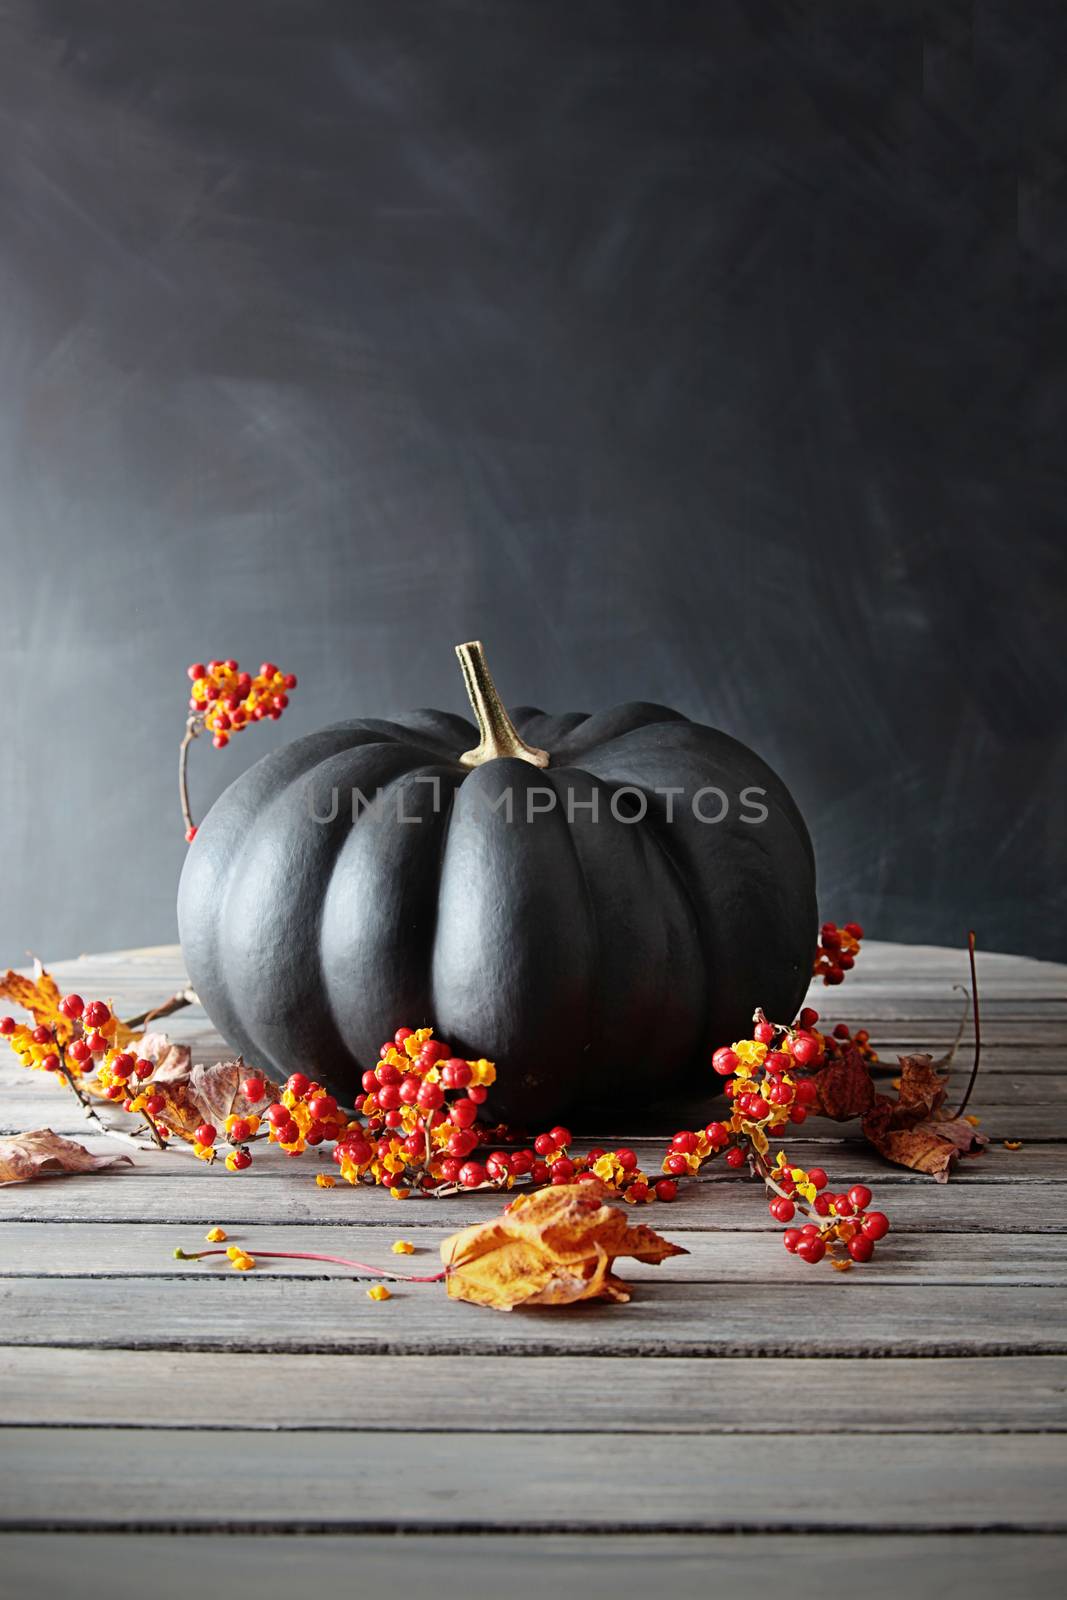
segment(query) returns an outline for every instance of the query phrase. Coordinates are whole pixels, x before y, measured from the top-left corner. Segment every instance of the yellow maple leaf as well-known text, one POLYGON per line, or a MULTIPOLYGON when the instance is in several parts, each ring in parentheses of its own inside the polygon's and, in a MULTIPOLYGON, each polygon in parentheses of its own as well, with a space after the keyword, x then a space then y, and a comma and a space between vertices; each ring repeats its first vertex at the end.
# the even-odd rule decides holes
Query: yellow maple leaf
POLYGON ((622 1255, 653 1263, 687 1251, 669 1242, 644 1225, 631 1225, 625 1212, 606 1203, 612 1192, 597 1182, 550 1186, 514 1199, 500 1217, 462 1230, 441 1243, 441 1257, 447 1272, 446 1283, 448 1296, 505 1311, 528 1305, 561 1305, 594 1298, 628 1301, 629 1287, 611 1273, 615 1258, 622 1255))
POLYGON ((59 1010, 59 1003, 62 998, 57 983, 38 960, 34 965, 34 974, 32 978, 9 969, 0 980, 0 1000, 6 999, 32 1013, 36 1025, 54 1028, 60 1041, 65 1043, 74 1036, 74 1024, 59 1010))

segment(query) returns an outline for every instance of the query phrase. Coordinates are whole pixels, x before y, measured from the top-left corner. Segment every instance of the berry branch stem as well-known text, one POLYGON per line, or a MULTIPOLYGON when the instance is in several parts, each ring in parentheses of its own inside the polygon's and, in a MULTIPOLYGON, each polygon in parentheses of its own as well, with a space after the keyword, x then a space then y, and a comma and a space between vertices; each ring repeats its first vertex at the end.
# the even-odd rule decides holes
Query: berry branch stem
MULTIPOLYGON (((305 1260, 336 1264, 397 1282, 430 1283, 443 1281, 447 1275, 446 1270, 427 1275, 417 1275, 403 1274, 360 1261, 328 1253, 293 1251, 272 1251, 255 1248, 255 1258, 305 1260)), ((195 1252, 175 1251, 175 1258, 183 1260, 197 1260, 213 1256, 225 1256, 229 1254, 228 1249, 214 1248, 195 1252)))
POLYGON ((187 719, 185 732, 179 747, 178 778, 181 809, 187 832, 195 828, 190 806, 188 788, 188 752, 191 744, 199 733, 196 716, 192 715, 187 719))
MULTIPOLYGON (((142 1150, 147 1148, 135 1136, 113 1128, 100 1116, 89 1098, 84 1094, 67 1064, 64 1046, 53 1029, 53 1038, 59 1062, 59 1072, 82 1107, 85 1116, 101 1133, 120 1140, 142 1150)), ((150 1116, 142 1111, 141 1116, 157 1149, 166 1149, 164 1141, 150 1116)))
MULTIPOLYGON (((85 1119, 101 1134, 121 1141, 143 1152, 147 1147, 136 1136, 110 1126, 99 1114, 89 1098, 83 1093, 61 1055, 59 1073, 80 1105, 85 1119)), ((162 1142, 153 1127, 151 1131, 158 1147, 163 1148, 162 1142)))

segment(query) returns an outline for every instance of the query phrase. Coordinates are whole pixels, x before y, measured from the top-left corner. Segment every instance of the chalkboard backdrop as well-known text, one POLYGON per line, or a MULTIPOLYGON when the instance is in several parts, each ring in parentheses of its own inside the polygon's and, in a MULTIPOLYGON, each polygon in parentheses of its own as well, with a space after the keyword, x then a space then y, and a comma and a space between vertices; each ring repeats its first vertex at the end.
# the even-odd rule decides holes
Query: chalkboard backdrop
POLYGON ((285 721, 193 755, 195 809, 273 745, 346 715, 464 704, 452 644, 482 637, 506 699, 588 710, 625 698, 661 699, 753 743, 794 788, 817 843, 823 913, 892 939, 961 943, 971 923, 985 946, 1067 958, 1063 480, 1064 166, 1052 149, 1066 119, 1053 7, 576 0, 0 0, 0 772, 0 961, 175 939, 174 890, 184 849, 174 773, 191 659, 272 657, 301 678, 285 721))

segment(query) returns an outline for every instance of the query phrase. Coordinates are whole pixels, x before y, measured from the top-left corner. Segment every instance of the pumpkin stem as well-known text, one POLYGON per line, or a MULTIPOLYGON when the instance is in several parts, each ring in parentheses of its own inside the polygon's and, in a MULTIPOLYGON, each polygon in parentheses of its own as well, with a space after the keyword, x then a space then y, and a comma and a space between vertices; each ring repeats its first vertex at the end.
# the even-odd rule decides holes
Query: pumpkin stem
POLYGON ((498 693, 488 668, 481 642, 474 641, 455 646, 467 692, 481 735, 479 746, 461 755, 460 760, 464 766, 475 767, 499 758, 516 758, 540 768, 548 767, 550 757, 546 751, 528 745, 522 740, 510 719, 498 693))

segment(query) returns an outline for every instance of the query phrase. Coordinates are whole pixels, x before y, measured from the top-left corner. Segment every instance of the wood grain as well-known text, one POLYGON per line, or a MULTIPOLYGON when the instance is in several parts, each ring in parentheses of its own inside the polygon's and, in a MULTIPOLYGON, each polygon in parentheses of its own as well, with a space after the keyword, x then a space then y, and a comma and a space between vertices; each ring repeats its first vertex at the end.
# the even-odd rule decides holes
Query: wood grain
MULTIPOLYGON (((168 1223, 41 1223, 34 1226, 0 1222, 0 1278, 166 1277, 188 1283, 200 1277, 225 1276, 232 1271, 224 1253, 193 1264, 174 1259, 176 1229, 168 1223)), ((869 1286, 1020 1284, 1059 1286, 1067 1285, 1067 1234, 1013 1235, 1011 1213, 1006 1211, 1001 1232, 948 1234, 928 1232, 893 1233, 878 1247, 878 1269, 863 1276, 869 1286)), ((418 1209, 419 1222, 398 1217, 396 1227, 321 1222, 309 1238, 309 1229, 280 1223, 247 1225, 229 1230, 227 1243, 238 1243, 257 1258, 256 1277, 373 1278, 373 1273, 328 1262, 276 1260, 258 1254, 266 1250, 322 1251, 398 1272, 431 1273, 440 1267, 438 1247, 447 1230, 434 1223, 427 1207, 418 1209), (416 1244, 416 1254, 399 1258, 389 1250, 394 1237, 416 1244)), ((757 1219, 764 1231, 687 1230, 676 1233, 688 1254, 671 1260, 667 1274, 671 1282, 794 1285, 798 1266, 782 1246, 782 1232, 760 1208, 757 1219)), ((661 1282, 665 1268, 624 1260, 619 1270, 633 1281, 661 1282)), ((212 1248, 199 1229, 182 1235, 187 1252, 212 1248)), ((668 1238, 675 1232, 667 1219, 656 1219, 668 1238)))
MULTIPOLYGON (((836 1554, 864 1527, 864 1592, 967 1582, 972 1597, 1009 1591, 1020 1560, 1028 1577, 1056 1567, 1067 1439, 1067 1072, 1067 972, 1006 958, 983 958, 987 1065, 973 1106, 993 1138, 1022 1137, 1017 1152, 997 1142, 943 1185, 885 1164, 850 1129, 813 1119, 789 1148, 799 1162, 824 1164, 836 1182, 868 1181, 893 1224, 873 1266, 843 1276, 803 1267, 784 1252, 758 1185, 718 1173, 647 1217, 690 1251, 657 1269, 620 1263, 635 1288, 630 1305, 504 1316, 449 1302, 440 1286, 395 1285, 391 1302, 371 1303, 358 1269, 265 1260, 246 1278, 219 1261, 175 1262, 174 1245, 196 1250, 214 1222, 248 1248, 319 1248, 401 1270, 435 1266, 440 1236, 500 1205, 495 1195, 398 1202, 378 1190, 317 1189, 312 1176, 333 1163, 262 1152, 239 1178, 173 1153, 137 1152, 132 1171, 0 1188, 0 1416, 5 1420, 2 1528, 62 1528, 45 1549, 29 1534, 0 1533, 0 1558, 69 1576, 82 1529, 124 1531, 123 1548, 184 1549, 167 1530, 198 1531, 216 1579, 241 1547, 257 1573, 264 1544, 280 1549, 273 1571, 286 1572, 284 1533, 315 1532, 315 1574, 347 1560, 392 1561, 387 1583, 418 1589, 446 1544, 462 1553, 464 1593, 495 1592, 528 1562, 541 1586, 554 1561, 590 1593, 611 1574, 611 1592, 665 1560, 674 1587, 735 1569, 751 1584, 770 1539, 795 1579, 854 1594, 856 1570, 836 1554), (801 1485, 788 1463, 816 1451, 827 1467, 801 1485), (416 1242, 415 1257, 393 1258, 388 1245, 400 1235, 416 1242), (610 1556, 607 1567, 587 1557, 589 1534, 610 1556), (207 1433, 192 1397, 207 1397, 207 1433), (565 1530, 583 1529, 582 1555, 565 1530), (272 1400, 263 1400, 269 1353, 272 1400)), ((869 946, 844 993, 815 1003, 876 1027, 891 1048, 944 1047, 957 1028, 960 954, 869 946)), ((85 959, 62 970, 63 984, 119 997, 130 1013, 180 987, 174 950, 85 959)), ((51 1124, 95 1149, 111 1150, 52 1083, 0 1061, 0 1126, 51 1124)), ((665 1133, 716 1105, 660 1107, 649 1129, 596 1130, 634 1145, 646 1167, 659 1162, 665 1133)), ((204 1060, 227 1052, 194 1007, 169 1021, 204 1060)), ((970 1055, 962 1044, 953 1085, 962 1085, 970 1055)))
POLYGON ((476 1533, 320 1535, 313 1542, 274 1530, 253 1536, 229 1533, 212 1538, 131 1533, 105 1541, 97 1534, 0 1534, 0 1567, 7 1578, 3 1597, 77 1595, 80 1600, 143 1600, 149 1571, 153 1600, 189 1600, 189 1556, 210 1567, 212 1584, 230 1600, 263 1600, 263 1596, 302 1594, 312 1568, 316 1593, 433 1595, 440 1600, 501 1600, 502 1591, 523 1599, 544 1589, 601 1600, 651 1594, 666 1586, 674 1600, 705 1600, 710 1586, 735 1592, 772 1593, 785 1571, 796 1590, 828 1600, 855 1600, 857 1573, 862 1573, 864 1600, 900 1600, 900 1594, 988 1600, 1056 1593, 1067 1558, 1067 1535, 983 1534, 852 1533, 839 1530, 824 1536, 785 1533, 641 1534, 585 1528, 580 1535, 476 1533))
POLYGON ((482 1355, 477 1362, 449 1361, 445 1380, 440 1355, 390 1354, 388 1384, 381 1383, 381 1355, 272 1354, 269 1393, 264 1386, 264 1357, 232 1350, 221 1352, 123 1350, 120 1358, 95 1361, 90 1382, 83 1351, 52 1347, 0 1346, 0 1415, 8 1425, 201 1429, 197 1408, 148 1405, 148 1396, 181 1392, 226 1398, 211 1427, 277 1430, 409 1429, 414 1415, 426 1429, 452 1429, 460 1415, 465 1429, 481 1432, 663 1432, 668 1419, 672 1433, 763 1433, 781 1437, 785 1417, 790 1430, 828 1435, 863 1432, 957 1435, 1067 1430, 1067 1356, 842 1358, 626 1356, 606 1340, 597 1359, 546 1354, 535 1356, 482 1355))
POLYGON ((390 1352, 455 1355, 483 1352, 601 1354, 608 1340, 614 1350, 639 1354, 865 1354, 1067 1354, 1067 1292, 1045 1286, 882 1285, 796 1266, 798 1274, 790 1285, 672 1282, 667 1264, 658 1283, 643 1285, 623 1316, 604 1305, 578 1304, 561 1315, 547 1310, 502 1314, 448 1300, 441 1285, 401 1285, 385 1305, 369 1300, 365 1285, 347 1280, 203 1273, 191 1266, 189 1278, 0 1279, 0 1323, 6 1343, 76 1348, 390 1352))
MULTIPOLYGON (((338 1432, 326 1448, 319 1434, 222 1432, 212 1436, 210 1453, 199 1434, 177 1431, 24 1428, 0 1435, 0 1527, 205 1529, 279 1527, 315 1531, 479 1530, 496 1526, 554 1532, 593 1526, 680 1532, 747 1529, 818 1530, 861 1528, 948 1531, 995 1528, 1060 1533, 1067 1520, 1059 1479, 1067 1463, 1067 1436, 1060 1434, 982 1435, 971 1449, 960 1436, 838 1435, 831 1451, 819 1450, 820 1472, 800 1475, 778 1439, 764 1435, 688 1435, 681 1451, 673 1434, 569 1434, 565 1451, 551 1434, 338 1432), (161 1497, 157 1472, 165 1458, 169 1485, 161 1497)), ((816 1437, 796 1432, 791 1453, 800 1460, 817 1449, 816 1437)))

